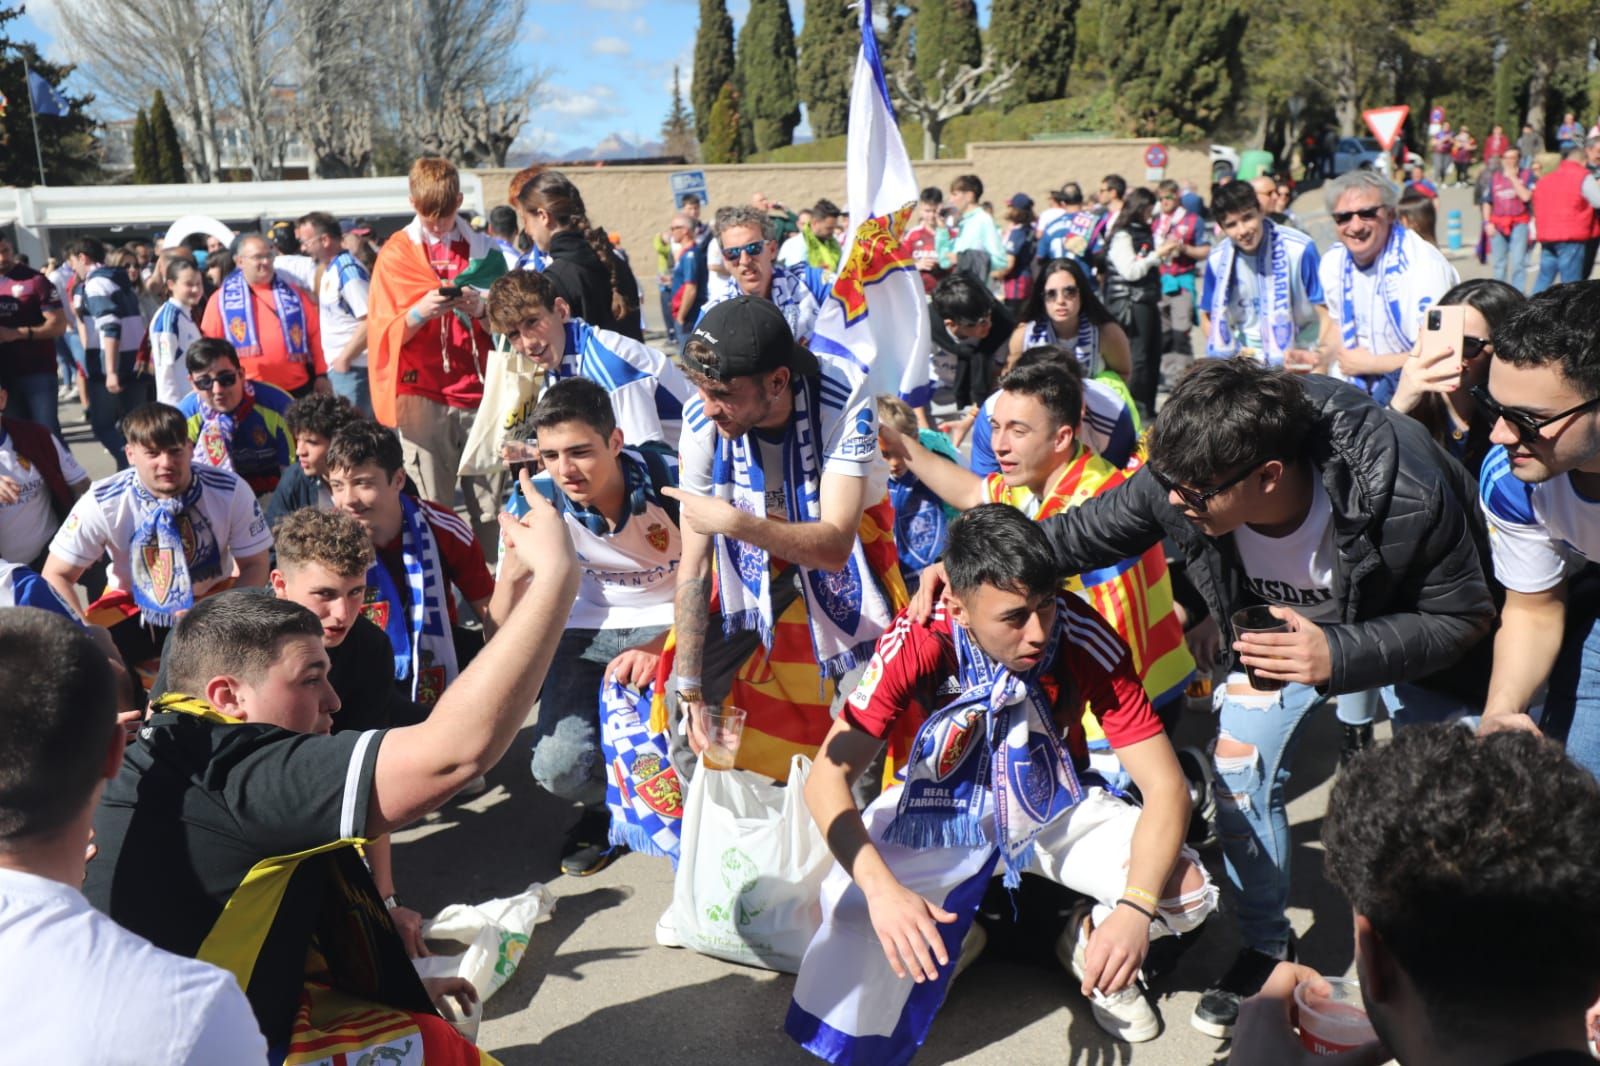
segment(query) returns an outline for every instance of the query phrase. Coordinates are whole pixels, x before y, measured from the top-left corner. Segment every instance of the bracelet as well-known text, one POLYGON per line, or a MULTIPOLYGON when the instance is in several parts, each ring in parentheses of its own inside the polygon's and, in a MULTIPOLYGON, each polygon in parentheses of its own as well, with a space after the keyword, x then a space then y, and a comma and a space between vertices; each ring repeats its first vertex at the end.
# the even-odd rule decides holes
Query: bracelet
POLYGON ((1159 901, 1156 896, 1140 888, 1132 886, 1127 886, 1124 891, 1124 896, 1129 896, 1147 901, 1151 907, 1155 907, 1159 905, 1159 901))
POLYGON ((425 323, 426 319, 418 314, 414 307, 406 312, 406 318, 412 325, 420 327, 425 323))
POLYGON ((1141 905, 1125 897, 1119 899, 1116 905, 1121 906, 1126 906, 1134 910, 1146 918, 1149 922, 1154 923, 1159 921, 1157 914, 1141 905))
POLYGON ((387 910, 392 911, 401 906, 400 902, 396 894, 391 894, 384 897, 382 901, 387 910))

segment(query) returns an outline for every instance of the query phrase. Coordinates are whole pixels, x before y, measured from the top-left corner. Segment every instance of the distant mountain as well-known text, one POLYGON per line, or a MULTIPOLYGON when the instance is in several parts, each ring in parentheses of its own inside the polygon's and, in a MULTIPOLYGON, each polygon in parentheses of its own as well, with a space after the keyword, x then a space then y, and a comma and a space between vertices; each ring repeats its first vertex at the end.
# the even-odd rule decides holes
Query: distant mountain
POLYGON ((544 150, 525 152, 513 152, 508 155, 507 167, 518 168, 537 162, 564 163, 643 159, 655 158, 665 154, 664 145, 658 141, 634 142, 621 133, 613 132, 592 146, 576 148, 563 152, 544 150))

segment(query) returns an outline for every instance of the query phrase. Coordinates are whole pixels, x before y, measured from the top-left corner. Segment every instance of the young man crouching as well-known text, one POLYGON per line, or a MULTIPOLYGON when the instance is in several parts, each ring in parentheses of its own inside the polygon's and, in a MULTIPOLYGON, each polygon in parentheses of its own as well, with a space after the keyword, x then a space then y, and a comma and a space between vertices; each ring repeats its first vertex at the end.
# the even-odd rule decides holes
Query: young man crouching
POLYGON ((884 637, 818 755, 806 787, 807 804, 839 862, 822 888, 823 924, 803 959, 787 1023, 788 1032, 809 1051, 834 1063, 906 1062, 926 1037, 985 889, 998 864, 1012 887, 1024 872, 1042 874, 1099 902, 1075 916, 1056 948, 1091 997, 1097 1023, 1129 1042, 1154 1038, 1160 1023, 1134 981, 1153 937, 1195 930, 1215 907, 1216 892, 1194 854, 1181 846, 1190 806, 1180 767, 1134 671, 1127 647, 1089 606, 1059 591, 1060 573, 1038 524, 1008 505, 981 505, 952 523, 944 562, 950 576, 950 599, 923 627, 902 614, 884 637), (927 715, 908 758, 904 786, 890 789, 862 814, 852 804, 849 786, 867 768, 899 715, 927 715), (1081 712, 1088 705, 1145 799, 1142 809, 1106 791, 1089 768, 1081 712))

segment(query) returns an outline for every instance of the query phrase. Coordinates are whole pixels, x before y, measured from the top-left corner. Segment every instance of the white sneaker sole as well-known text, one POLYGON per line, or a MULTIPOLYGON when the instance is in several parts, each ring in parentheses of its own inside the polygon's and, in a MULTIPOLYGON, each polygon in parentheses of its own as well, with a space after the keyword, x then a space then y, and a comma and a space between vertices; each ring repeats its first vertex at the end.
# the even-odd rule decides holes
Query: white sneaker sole
MULTIPOLYGON (((1161 1027, 1160 1018, 1138 988, 1137 978, 1131 992, 1145 1008, 1144 1016, 1137 1019, 1125 1019, 1114 1013, 1110 1003, 1127 994, 1128 990, 1109 998, 1096 990, 1089 999, 1094 1019, 1103 1030, 1118 1040, 1130 1043, 1148 1042, 1159 1035, 1161 1027)), ((1083 912, 1075 912, 1072 927, 1056 939, 1055 952, 1059 963, 1081 983, 1083 977, 1083 969, 1076 956, 1076 934, 1083 912)))
POLYGON ((669 948, 682 948, 683 944, 676 934, 675 924, 672 919, 671 907, 659 917, 655 927, 655 938, 658 945, 669 948))
POLYGON ((1208 1036, 1221 1040, 1229 1039, 1234 1026, 1220 1023, 1206 1021, 1191 1013, 1190 1022, 1192 1028, 1208 1036))

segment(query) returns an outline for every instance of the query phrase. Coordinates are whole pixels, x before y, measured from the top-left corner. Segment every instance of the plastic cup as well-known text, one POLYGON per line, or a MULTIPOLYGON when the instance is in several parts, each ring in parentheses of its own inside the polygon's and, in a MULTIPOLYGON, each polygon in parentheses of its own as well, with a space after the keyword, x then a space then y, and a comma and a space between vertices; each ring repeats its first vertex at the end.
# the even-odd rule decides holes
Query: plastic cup
POLYGON ((700 723, 708 745, 702 753, 703 764, 708 769, 720 771, 734 769, 741 741, 747 713, 738 708, 707 705, 700 711, 700 723))
MULTIPOLYGON (((1248 633, 1290 632, 1289 622, 1274 617, 1266 606, 1253 606, 1235 612, 1231 619, 1233 630, 1236 638, 1248 633)), ((1285 681, 1260 677, 1253 668, 1245 666, 1249 686, 1260 691, 1277 691, 1284 687, 1285 681)))
POLYGON ((1313 981, 1303 981, 1295 987, 1294 998, 1297 1006, 1302 1046, 1319 1056, 1337 1055, 1377 1039, 1376 1034, 1365 1011, 1358 980, 1330 977, 1324 979, 1330 991, 1324 996, 1313 981))

